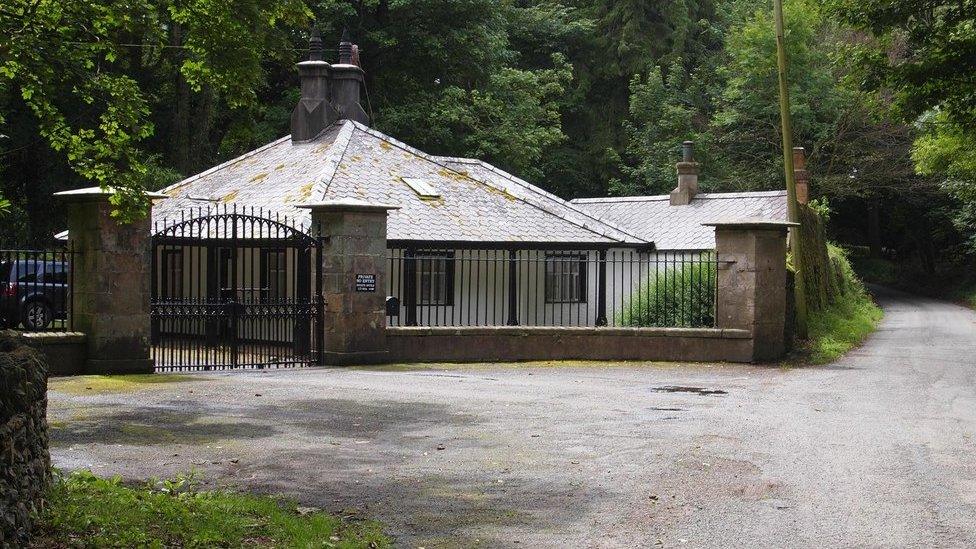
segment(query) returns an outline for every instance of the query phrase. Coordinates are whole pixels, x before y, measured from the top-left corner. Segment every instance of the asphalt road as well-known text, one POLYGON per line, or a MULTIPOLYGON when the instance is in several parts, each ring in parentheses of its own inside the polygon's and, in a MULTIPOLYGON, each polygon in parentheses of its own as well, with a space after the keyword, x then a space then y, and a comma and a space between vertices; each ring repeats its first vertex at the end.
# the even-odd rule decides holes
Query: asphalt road
POLYGON ((894 293, 881 296, 887 318, 864 346, 830 367, 790 369, 765 366, 579 363, 360 369, 322 369, 201 376, 163 383, 110 385, 84 378, 51 381, 52 456, 57 466, 135 479, 165 476, 193 468, 209 483, 292 496, 304 504, 333 510, 354 509, 385 522, 400 547, 976 547, 976 313, 954 305, 894 293))

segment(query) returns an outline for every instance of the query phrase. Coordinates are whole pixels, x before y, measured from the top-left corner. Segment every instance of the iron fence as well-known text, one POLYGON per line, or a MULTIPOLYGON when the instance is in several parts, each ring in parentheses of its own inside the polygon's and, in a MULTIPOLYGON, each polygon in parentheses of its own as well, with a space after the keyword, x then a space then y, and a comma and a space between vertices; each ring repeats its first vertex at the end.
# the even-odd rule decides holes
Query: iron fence
POLYGON ((419 247, 389 249, 388 326, 490 326, 513 325, 536 326, 689 327, 714 327, 717 294, 715 254, 710 252, 663 252, 622 249, 585 250, 449 249, 419 247))
POLYGON ((224 206, 185 212, 177 219, 157 224, 152 234, 150 311, 152 354, 158 371, 206 370, 236 368, 276 368, 308 365, 320 362, 323 336, 321 270, 322 241, 286 217, 256 209, 224 206))
POLYGON ((7 328, 28 331, 70 331, 73 325, 73 299, 74 289, 72 265, 75 252, 69 241, 64 247, 54 247, 46 249, 0 249, 0 323, 7 328))

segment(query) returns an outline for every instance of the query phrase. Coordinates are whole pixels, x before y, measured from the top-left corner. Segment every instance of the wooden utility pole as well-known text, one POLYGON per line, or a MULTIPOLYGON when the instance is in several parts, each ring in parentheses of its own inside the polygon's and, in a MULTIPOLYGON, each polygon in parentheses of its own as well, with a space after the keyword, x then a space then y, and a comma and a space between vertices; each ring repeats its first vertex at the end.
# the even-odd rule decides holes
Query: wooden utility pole
MULTIPOLYGON (((785 41, 783 6, 782 0, 773 0, 776 37, 780 105, 784 167, 786 181, 789 221, 801 224, 797 199, 793 159, 792 130, 787 69, 788 64, 785 41)), ((793 227, 791 241, 793 263, 795 271, 795 283, 794 287, 797 328, 797 336, 802 339, 808 339, 807 303, 805 297, 804 267, 803 263, 802 240, 800 236, 800 227, 793 227)))

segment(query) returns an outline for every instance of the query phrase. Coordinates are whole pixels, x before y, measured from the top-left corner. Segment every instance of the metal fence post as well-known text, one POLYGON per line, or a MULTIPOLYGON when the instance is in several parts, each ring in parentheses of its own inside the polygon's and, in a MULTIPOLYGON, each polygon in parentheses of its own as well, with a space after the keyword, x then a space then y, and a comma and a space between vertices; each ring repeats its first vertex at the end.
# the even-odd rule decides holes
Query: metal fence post
POLYGON ((414 248, 409 248, 404 251, 403 262, 404 304, 406 311, 406 326, 417 326, 417 293, 416 284, 417 280, 415 252, 414 248))
POLYGON ((509 277, 508 307, 509 311, 507 324, 510 326, 515 326, 519 325, 517 308, 518 300, 517 273, 517 251, 513 249, 509 251, 509 277))
POLYGON ((606 268, 607 250, 599 249, 597 290, 598 292, 598 308, 596 322, 596 326, 607 326, 607 317, 606 288, 607 284, 606 275, 606 268))

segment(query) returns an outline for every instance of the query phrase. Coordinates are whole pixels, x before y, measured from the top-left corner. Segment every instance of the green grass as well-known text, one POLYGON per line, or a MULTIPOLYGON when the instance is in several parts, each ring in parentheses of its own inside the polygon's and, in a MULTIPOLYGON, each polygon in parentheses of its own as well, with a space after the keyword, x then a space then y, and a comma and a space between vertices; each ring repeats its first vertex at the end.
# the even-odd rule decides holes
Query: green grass
POLYGON ((117 479, 100 479, 85 471, 56 478, 47 509, 39 516, 34 547, 302 547, 359 548, 390 547, 390 540, 383 535, 377 523, 340 517, 317 511, 300 514, 295 504, 268 497, 213 491, 196 491, 190 477, 132 487, 124 485, 117 479))
POLYGON ((811 311, 809 318, 809 340, 799 348, 804 363, 811 364, 822 364, 834 361, 862 342, 877 326, 883 315, 881 309, 877 306, 852 268, 846 253, 835 245, 828 244, 828 256, 837 294, 827 306, 819 310, 811 311))
POLYGON ((804 349, 807 355, 807 362, 813 364, 822 364, 834 361, 859 344, 873 331, 883 316, 882 312, 865 292, 857 296, 848 296, 822 310, 811 314, 809 318, 809 331, 810 339, 804 349))
POLYGON ((963 285, 952 292, 951 297, 954 301, 957 301, 971 308, 976 309, 976 283, 969 283, 971 284, 963 285))

